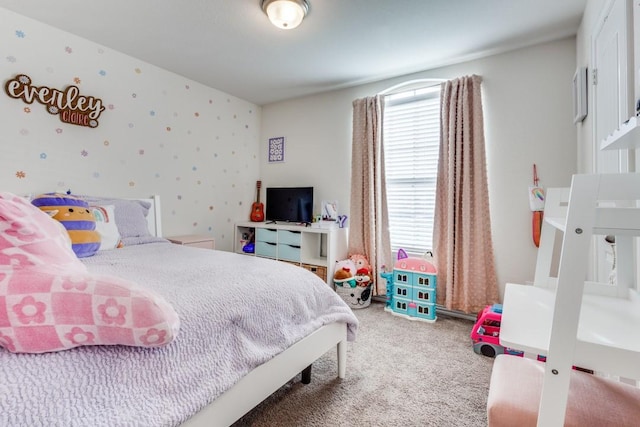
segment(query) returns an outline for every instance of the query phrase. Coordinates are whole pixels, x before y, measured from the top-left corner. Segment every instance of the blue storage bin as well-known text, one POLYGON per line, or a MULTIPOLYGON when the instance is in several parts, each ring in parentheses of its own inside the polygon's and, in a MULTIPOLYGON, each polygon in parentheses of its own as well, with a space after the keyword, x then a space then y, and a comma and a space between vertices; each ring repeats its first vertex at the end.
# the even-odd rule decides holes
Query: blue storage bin
POLYGON ((276 258, 276 254, 277 246, 275 243, 266 242, 262 241, 255 241, 255 255, 263 257, 276 258))
POLYGON ((299 231, 282 230, 278 230, 277 235, 278 233, 278 244, 285 244, 297 246, 300 246, 301 242, 301 232, 299 231))
POLYGON ((273 229, 257 228, 256 231, 256 241, 275 243, 277 242, 277 230, 273 229))
POLYGON ((300 262, 300 246, 297 246, 285 244, 278 244, 278 259, 291 261, 300 262))

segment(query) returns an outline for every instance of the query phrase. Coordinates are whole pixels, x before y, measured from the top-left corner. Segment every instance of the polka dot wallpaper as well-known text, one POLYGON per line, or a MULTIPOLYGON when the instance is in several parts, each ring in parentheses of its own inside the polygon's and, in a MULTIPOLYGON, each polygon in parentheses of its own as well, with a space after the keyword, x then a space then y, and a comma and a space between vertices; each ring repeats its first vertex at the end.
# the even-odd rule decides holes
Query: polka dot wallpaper
POLYGON ((232 250, 233 222, 248 219, 259 169, 260 107, 110 49, 0 8, 0 73, 2 85, 22 74, 29 76, 32 86, 63 90, 69 86, 78 86, 80 96, 99 98, 104 108, 95 128, 62 122, 60 115, 50 114, 45 105, 36 101, 30 103, 10 97, 3 89, 0 95, 0 189, 21 194, 38 193, 62 190, 78 194, 115 197, 145 197, 154 193, 161 196, 164 235, 201 233, 215 236, 217 249, 232 250))

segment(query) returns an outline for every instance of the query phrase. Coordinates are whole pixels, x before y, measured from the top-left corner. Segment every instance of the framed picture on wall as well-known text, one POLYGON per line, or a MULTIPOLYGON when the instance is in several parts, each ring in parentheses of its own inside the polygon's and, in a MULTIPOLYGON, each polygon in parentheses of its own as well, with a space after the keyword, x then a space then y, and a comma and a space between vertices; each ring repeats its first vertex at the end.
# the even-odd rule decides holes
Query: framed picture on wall
POLYGON ((573 101, 574 123, 575 124, 584 120, 587 115, 587 91, 588 71, 587 67, 578 67, 573 77, 573 101))
POLYGON ((284 162, 285 156, 285 137, 275 137, 269 139, 268 148, 268 162, 271 163, 284 162))

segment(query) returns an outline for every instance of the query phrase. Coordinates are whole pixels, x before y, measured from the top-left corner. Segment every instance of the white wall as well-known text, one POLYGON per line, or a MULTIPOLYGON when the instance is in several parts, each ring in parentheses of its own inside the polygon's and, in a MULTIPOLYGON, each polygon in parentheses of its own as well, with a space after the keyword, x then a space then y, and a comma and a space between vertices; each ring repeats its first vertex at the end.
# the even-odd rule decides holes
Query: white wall
POLYGON ((576 130, 573 124, 571 84, 576 64, 576 39, 572 37, 468 62, 333 92, 265 105, 262 112, 260 165, 263 186, 310 185, 315 187, 316 212, 322 199, 337 199, 341 213, 348 213, 350 186, 350 163, 352 100, 362 97, 370 96, 399 83, 418 78, 432 78, 449 79, 472 74, 482 75, 489 185, 494 247, 501 293, 506 282, 522 282, 532 280, 537 251, 531 240, 531 214, 528 203, 527 186, 532 182, 532 164, 536 163, 543 186, 568 186, 572 175, 576 170, 576 130), (286 162, 270 165, 267 161, 267 139, 278 136, 286 137, 286 162))
POLYGON ((233 239, 233 223, 239 219, 248 219, 258 173, 260 107, 81 38, 0 8, 0 71, 3 84, 18 74, 28 74, 36 86, 46 86, 62 90, 69 85, 77 85, 82 95, 100 98, 106 107, 95 129, 61 122, 58 116, 49 114, 44 106, 35 102, 29 105, 0 91, 0 190, 23 194, 70 190, 74 193, 100 196, 139 197, 157 194, 161 195, 164 235, 203 233, 215 236, 217 248, 230 250, 233 239))
MULTIPOLYGON (((610 9, 613 0, 588 0, 584 12, 582 21, 576 36, 576 61, 579 66, 585 66, 592 70, 592 63, 591 59, 593 38, 596 27, 606 11, 610 9)), ((589 113, 583 122, 577 125, 577 138, 578 172, 583 173, 595 173, 595 151, 599 149, 599 142, 594 140, 594 125, 592 113, 595 109, 594 104, 594 87, 590 73, 588 88, 589 113)), ((640 99, 640 31, 634 31, 635 42, 635 53, 630 56, 629 60, 634 62, 634 66, 630 67, 634 75, 630 80, 632 83, 629 88, 629 98, 635 100, 640 99)), ((637 30, 640 19, 640 3, 634 0, 632 8, 634 17, 631 21, 637 30)), ((640 152, 636 151, 635 156, 631 154, 629 164, 630 171, 637 170, 640 163, 640 152)), ((632 115, 635 107, 635 101, 630 102, 631 108, 629 115, 632 115)))
MULTIPOLYGON (((594 108, 593 101, 594 88, 592 83, 591 74, 589 74, 588 94, 588 112, 587 116, 581 123, 577 124, 577 168, 580 173, 593 173, 595 168, 594 161, 593 128, 593 116, 592 112, 594 108)), ((582 21, 576 36, 576 62, 577 66, 589 67, 591 72, 591 65, 590 61, 592 45, 593 30, 596 24, 600 14, 604 3, 602 0, 588 0, 584 12, 582 21)))
POLYGON ((3 83, 20 73, 29 74, 36 84, 62 89, 78 78, 81 93, 101 98, 108 107, 95 130, 64 123, 34 103, 26 111, 24 102, 0 94, 0 189, 21 193, 36 193, 70 188, 73 192, 136 197, 154 193, 162 196, 165 234, 206 233, 214 235, 218 249, 231 249, 233 222, 247 217, 257 178, 263 180, 263 186, 308 185, 316 187, 316 213, 322 199, 337 199, 342 213, 348 213, 350 180, 351 124, 351 104, 354 99, 371 95, 399 83, 416 78, 453 78, 474 73, 483 76, 490 199, 495 251, 501 288, 507 280, 520 282, 532 279, 536 251, 530 236, 530 218, 526 190, 531 180, 531 163, 537 163, 543 185, 566 186, 576 168, 576 131, 572 124, 571 81, 575 67, 576 39, 569 38, 473 61, 352 88, 268 105, 263 108, 25 17, 0 8, 0 54, 3 83), (267 164, 267 138, 286 136, 286 162, 267 164))

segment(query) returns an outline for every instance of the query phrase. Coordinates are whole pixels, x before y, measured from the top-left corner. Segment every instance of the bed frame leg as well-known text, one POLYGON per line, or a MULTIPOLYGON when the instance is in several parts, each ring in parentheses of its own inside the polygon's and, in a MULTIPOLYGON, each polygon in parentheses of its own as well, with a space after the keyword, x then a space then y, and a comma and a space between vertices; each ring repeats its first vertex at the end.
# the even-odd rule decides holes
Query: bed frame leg
POLYGON ((346 374, 346 370, 347 348, 347 344, 346 340, 344 341, 340 341, 337 346, 338 373, 338 378, 345 378, 346 374))
POLYGON ((301 382, 304 384, 309 384, 311 381, 311 375, 312 365, 307 366, 302 372, 302 377, 301 382))

